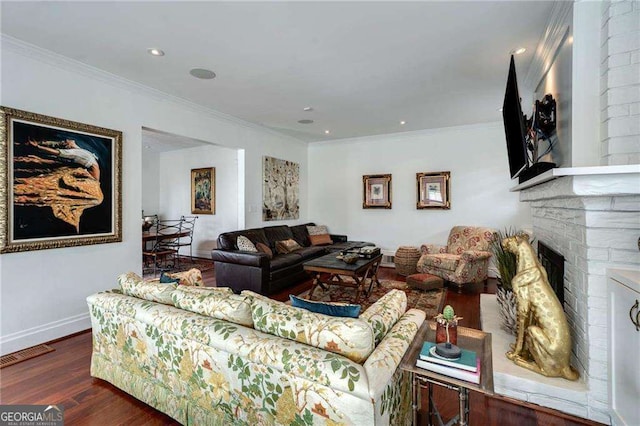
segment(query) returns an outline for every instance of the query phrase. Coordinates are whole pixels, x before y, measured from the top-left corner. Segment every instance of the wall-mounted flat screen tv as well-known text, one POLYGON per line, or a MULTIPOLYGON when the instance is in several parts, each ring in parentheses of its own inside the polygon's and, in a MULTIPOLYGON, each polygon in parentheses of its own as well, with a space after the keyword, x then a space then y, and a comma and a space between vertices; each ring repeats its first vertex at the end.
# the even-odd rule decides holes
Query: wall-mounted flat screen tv
POLYGON ((521 104, 518 88, 514 57, 511 56, 510 66, 502 110, 506 139, 510 172, 511 179, 516 177, 527 167, 526 138, 526 126, 524 117, 522 113, 521 104))

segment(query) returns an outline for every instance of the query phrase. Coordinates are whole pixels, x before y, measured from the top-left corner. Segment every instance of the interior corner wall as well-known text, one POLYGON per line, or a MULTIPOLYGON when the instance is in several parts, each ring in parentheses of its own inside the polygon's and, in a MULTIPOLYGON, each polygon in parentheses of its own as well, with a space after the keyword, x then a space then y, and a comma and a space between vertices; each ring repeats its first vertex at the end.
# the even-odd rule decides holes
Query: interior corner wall
MULTIPOLYGON (((160 153, 158 166, 161 171, 159 178, 159 213, 163 219, 178 219, 182 216, 199 216, 195 223, 192 245, 193 255, 198 257, 209 258, 219 233, 238 228, 238 159, 237 150, 211 145, 205 145, 194 148, 177 150, 160 153), (215 167, 215 214, 191 214, 191 169, 215 167)), ((181 255, 189 255, 188 248, 182 248, 181 255)))
MULTIPOLYGON (((141 144, 143 127, 214 143, 221 146, 245 149, 245 201, 248 206, 246 217, 246 226, 261 226, 262 165, 262 156, 268 155, 300 163, 301 189, 307 188, 307 144, 292 138, 274 133, 138 85, 2 35, 0 52, 2 66, 0 104, 32 112, 122 131, 122 220, 123 242, 4 254, 0 256, 0 353, 4 354, 90 328, 86 296, 116 286, 116 277, 123 272, 134 271, 141 272, 141 144)), ((307 219, 307 193, 301 190, 300 219, 288 223, 304 223, 307 219)))
POLYGON ((530 208, 519 201, 519 195, 508 190, 516 184, 510 180, 504 131, 502 122, 424 131, 309 144, 310 220, 320 224, 326 224, 332 233, 347 234, 350 239, 373 242, 387 252, 394 252, 401 244, 418 246, 424 243, 445 244, 450 230, 454 225, 467 225, 486 226, 499 229, 510 226, 527 229, 531 226, 530 208), (451 171, 451 210, 416 209, 417 193, 416 172, 451 171), (363 175, 392 173, 392 209, 362 209, 363 175))

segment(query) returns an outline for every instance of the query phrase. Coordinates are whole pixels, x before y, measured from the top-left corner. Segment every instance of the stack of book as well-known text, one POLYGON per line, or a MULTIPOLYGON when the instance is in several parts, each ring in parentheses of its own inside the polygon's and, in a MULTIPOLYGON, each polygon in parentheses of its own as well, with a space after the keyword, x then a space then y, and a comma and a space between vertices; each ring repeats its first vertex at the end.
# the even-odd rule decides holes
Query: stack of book
POLYGON ((424 342, 419 358, 416 363, 417 367, 431 371, 440 374, 477 384, 480 384, 480 358, 476 356, 476 352, 461 348, 461 356, 457 359, 447 359, 436 354, 435 349, 436 344, 432 342, 424 342))

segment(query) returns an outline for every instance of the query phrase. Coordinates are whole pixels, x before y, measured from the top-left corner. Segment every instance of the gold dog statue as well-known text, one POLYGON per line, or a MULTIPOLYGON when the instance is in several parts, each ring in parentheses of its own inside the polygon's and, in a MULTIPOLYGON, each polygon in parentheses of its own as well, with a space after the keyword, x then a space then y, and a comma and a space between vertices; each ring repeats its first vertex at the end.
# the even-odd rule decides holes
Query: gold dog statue
POLYGON ((571 348, 571 338, 567 321, 563 308, 548 281, 546 270, 539 262, 526 233, 503 239, 501 243, 504 249, 515 254, 517 258, 517 272, 512 281, 512 286, 517 302, 517 339, 515 345, 511 345, 512 350, 506 353, 507 358, 511 360, 517 365, 549 377, 562 377, 569 380, 577 380, 579 376, 578 372, 570 366, 571 348))

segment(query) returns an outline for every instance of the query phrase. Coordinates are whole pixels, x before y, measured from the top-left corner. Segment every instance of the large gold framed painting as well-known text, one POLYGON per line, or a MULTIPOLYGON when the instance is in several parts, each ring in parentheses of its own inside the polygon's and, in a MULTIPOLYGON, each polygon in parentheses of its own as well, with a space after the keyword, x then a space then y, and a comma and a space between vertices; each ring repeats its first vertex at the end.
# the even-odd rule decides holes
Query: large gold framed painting
POLYGON ((0 106, 0 204, 0 253, 14 252, 116 242, 122 241, 121 218, 121 155, 122 133, 118 131, 0 106))
POLYGON ((266 156, 263 159, 263 221, 269 221, 295 219, 299 219, 299 164, 289 161, 266 156))

